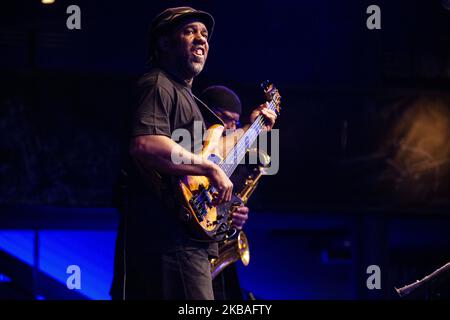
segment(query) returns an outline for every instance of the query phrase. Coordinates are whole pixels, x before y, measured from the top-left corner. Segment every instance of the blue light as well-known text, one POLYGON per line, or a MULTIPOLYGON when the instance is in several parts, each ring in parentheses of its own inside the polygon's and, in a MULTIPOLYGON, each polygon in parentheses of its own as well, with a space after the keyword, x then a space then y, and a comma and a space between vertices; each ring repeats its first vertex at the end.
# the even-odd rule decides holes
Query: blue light
POLYGON ((11 282, 11 279, 7 276, 3 274, 0 273, 0 283, 6 283, 11 282))
MULTIPOLYGON (((77 290, 81 294, 91 299, 110 300, 109 291, 113 274, 114 254, 116 231, 79 231, 53 230, 51 231, 39 231, 39 270, 66 286, 66 281, 71 275, 66 272, 69 265, 79 265, 81 272, 81 289, 77 290)), ((16 257, 30 266, 34 265, 33 252, 35 231, 27 230, 0 231, 0 249, 16 257)), ((7 276, 0 274, 0 282, 11 281, 7 276)), ((42 296, 36 296, 37 300, 42 296)))

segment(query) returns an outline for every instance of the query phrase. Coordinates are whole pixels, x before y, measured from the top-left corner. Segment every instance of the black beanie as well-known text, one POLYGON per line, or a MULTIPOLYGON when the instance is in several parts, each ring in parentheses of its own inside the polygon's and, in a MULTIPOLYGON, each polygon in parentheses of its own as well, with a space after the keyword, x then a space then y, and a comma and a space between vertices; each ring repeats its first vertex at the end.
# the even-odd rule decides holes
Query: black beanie
POLYGON ((205 103, 211 108, 218 108, 227 111, 238 113, 239 115, 242 113, 242 109, 241 102, 238 96, 230 89, 224 86, 218 86, 211 86, 204 90, 201 94, 200 99, 205 103))

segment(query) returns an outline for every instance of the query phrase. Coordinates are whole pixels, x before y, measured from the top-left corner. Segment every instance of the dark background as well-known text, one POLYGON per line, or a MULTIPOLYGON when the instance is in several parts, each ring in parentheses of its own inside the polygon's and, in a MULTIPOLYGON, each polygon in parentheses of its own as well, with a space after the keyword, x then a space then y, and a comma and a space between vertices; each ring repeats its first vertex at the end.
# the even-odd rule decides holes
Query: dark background
MULTIPOLYGON (((217 20, 206 68, 194 82, 194 92, 198 93, 209 85, 218 84, 229 86, 241 96, 246 113, 263 100, 258 84, 265 79, 273 80, 283 96, 283 111, 276 126, 280 131, 280 172, 274 176, 265 177, 250 203, 255 227, 258 213, 269 215, 268 224, 280 219, 293 222, 271 233, 289 253, 289 268, 297 265, 308 257, 291 253, 304 244, 303 236, 316 246, 349 251, 338 256, 345 260, 350 255, 349 277, 372 259, 378 264, 390 257, 393 243, 397 243, 405 266, 400 270, 395 259, 390 262, 396 283, 412 281, 410 266, 421 266, 414 275, 419 278, 446 261, 450 242, 445 228, 437 234, 435 230, 449 223, 450 201, 450 14, 448 1, 354 1, 350 3, 331 1, 188 1, 137 1, 121 2, 101 1, 56 1, 52 6, 29 0, 4 3, 0 12, 0 202, 3 206, 5 225, 24 214, 40 223, 54 218, 33 214, 33 208, 45 206, 64 208, 107 208, 112 206, 112 188, 119 170, 121 154, 126 148, 128 119, 134 102, 134 85, 139 76, 145 72, 148 49, 146 39, 149 24, 153 16, 169 6, 188 5, 211 12, 217 20), (81 30, 68 30, 66 7, 75 3, 81 7, 81 30), (376 3, 381 9, 381 30, 368 30, 366 7, 376 3), (416 238, 433 239, 420 255, 409 253, 416 238), (400 233, 392 224, 403 227, 413 218, 420 232, 400 233), (311 234, 303 219, 328 231, 311 234), (328 226, 328 216, 345 227, 328 226), (430 253, 431 248, 442 247, 443 251, 430 253)), ((356 289, 358 280, 341 280, 353 290, 343 295, 335 294, 280 295, 281 298, 356 298, 368 295, 356 289)), ((87 225, 93 220, 83 218, 87 225)), ((392 296, 391 291, 380 296, 392 296)))

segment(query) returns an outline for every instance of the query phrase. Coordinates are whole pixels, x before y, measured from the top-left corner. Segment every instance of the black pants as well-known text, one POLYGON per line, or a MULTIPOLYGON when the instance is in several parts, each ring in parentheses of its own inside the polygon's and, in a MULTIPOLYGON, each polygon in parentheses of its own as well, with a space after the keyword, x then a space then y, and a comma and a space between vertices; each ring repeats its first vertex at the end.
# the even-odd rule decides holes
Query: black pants
MULTIPOLYGON (((120 218, 116 244, 114 267, 114 275, 110 293, 112 300, 136 299, 141 300, 167 300, 171 299, 190 300, 214 300, 209 257, 209 249, 205 246, 194 245, 190 244, 174 246, 163 251, 153 251, 148 248, 153 243, 144 237, 136 237, 136 235, 144 235, 144 231, 137 228, 132 229, 134 237, 124 237, 125 232, 124 223, 124 214, 120 218), (127 241, 127 250, 123 249, 127 241)), ((157 244, 154 248, 161 248, 157 244)), ((152 232, 149 227, 147 232, 152 232)))
POLYGON ((170 253, 166 253, 162 256, 163 272, 163 299, 169 299, 198 300, 214 300, 211 273, 211 269, 207 251, 204 249, 196 249, 192 250, 178 251, 170 253))
POLYGON ((213 281, 213 287, 215 300, 243 300, 243 295, 241 289, 237 271, 236 264, 232 264, 227 267, 220 273, 216 277, 213 281))
POLYGON ((113 284, 111 290, 111 296, 113 300, 145 300, 149 299, 154 300, 214 300, 210 264, 208 257, 207 249, 191 248, 185 250, 179 250, 161 253, 148 254, 144 256, 127 256, 126 263, 121 265, 119 259, 116 259, 113 284))

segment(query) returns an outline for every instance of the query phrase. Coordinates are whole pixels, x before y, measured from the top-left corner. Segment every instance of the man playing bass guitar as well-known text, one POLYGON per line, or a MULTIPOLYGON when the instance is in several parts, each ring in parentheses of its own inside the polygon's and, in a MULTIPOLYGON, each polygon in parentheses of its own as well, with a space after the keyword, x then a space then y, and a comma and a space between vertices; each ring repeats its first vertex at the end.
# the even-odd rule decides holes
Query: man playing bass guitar
MULTIPOLYGON (((182 176, 204 176, 217 191, 213 201, 218 204, 231 200, 233 186, 229 178, 217 164, 193 152, 198 146, 193 145, 199 140, 194 129, 199 122, 205 130, 204 118, 211 118, 216 124, 224 125, 212 112, 198 102, 191 90, 193 79, 202 71, 209 52, 209 42, 214 26, 214 19, 210 14, 187 7, 166 9, 153 20, 150 31, 151 63, 153 68, 139 80, 140 96, 138 106, 133 118, 130 136, 129 160, 125 168, 126 176, 126 198, 120 225, 116 251, 122 253, 122 259, 117 258, 113 288, 119 288, 122 299, 214 299, 209 258, 217 255, 217 243, 195 239, 179 217, 180 205, 174 195, 173 181, 182 176), (176 129, 188 130, 192 138, 191 150, 187 150, 171 138, 176 129), (172 161, 174 152, 186 160, 182 164, 172 161)), ((276 113, 264 104, 251 113, 251 122, 262 116, 265 120, 265 129, 270 130, 275 123, 276 113)), ((220 143, 220 148, 225 154, 231 144, 223 138, 220 143)), ((243 133, 235 133, 236 138, 243 133)))

